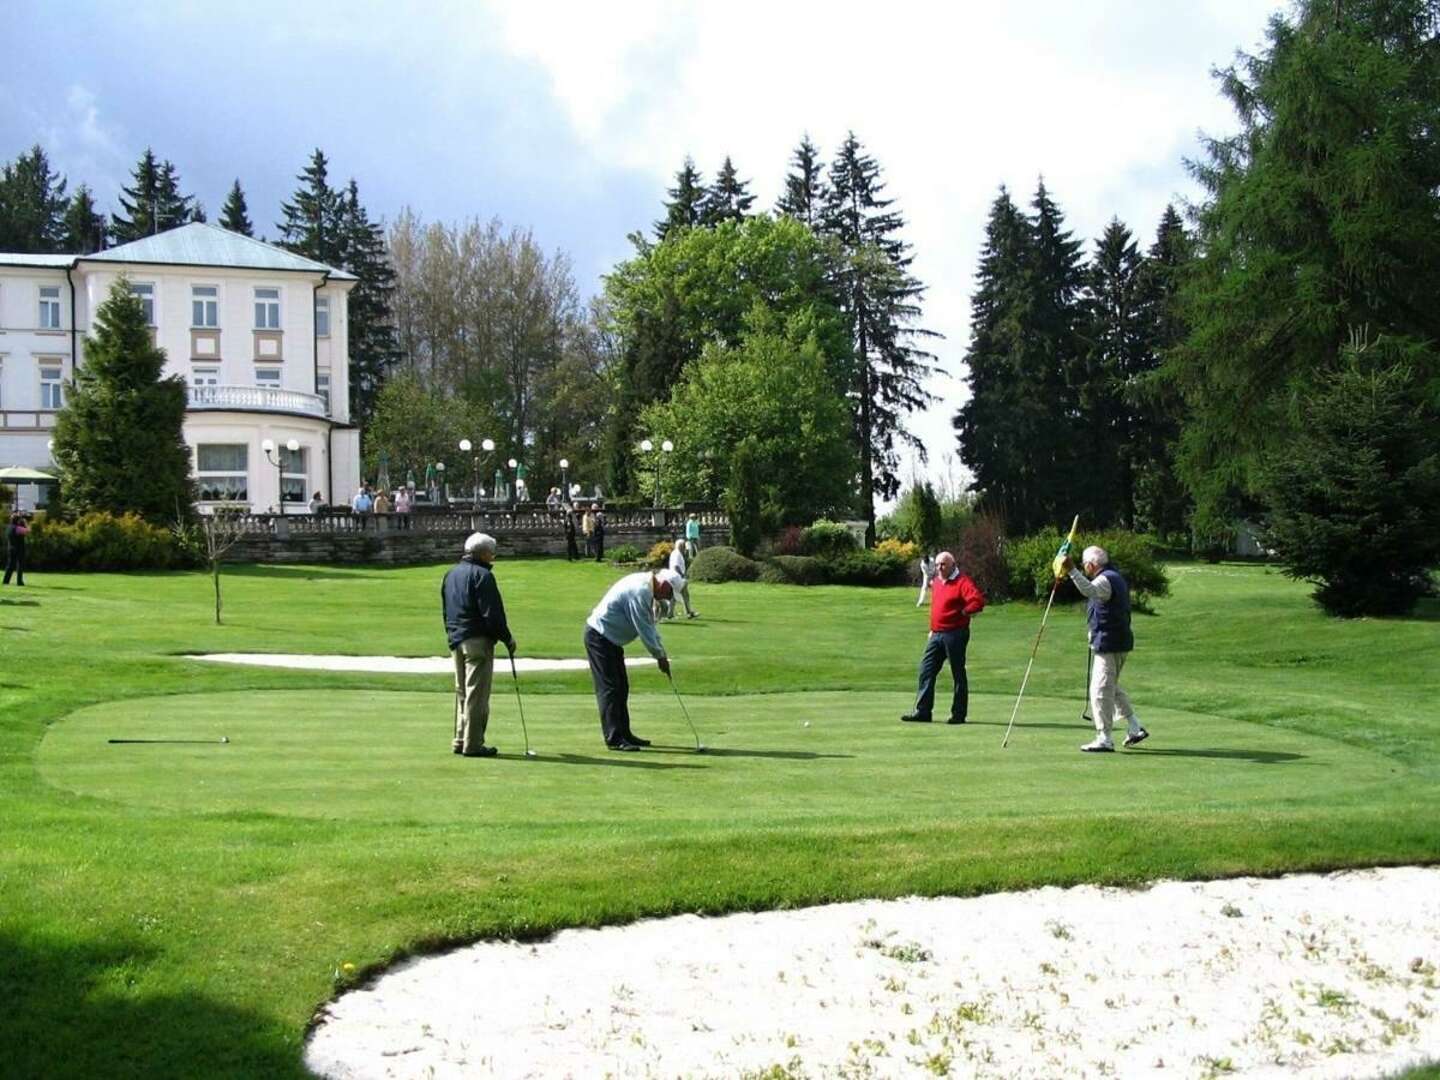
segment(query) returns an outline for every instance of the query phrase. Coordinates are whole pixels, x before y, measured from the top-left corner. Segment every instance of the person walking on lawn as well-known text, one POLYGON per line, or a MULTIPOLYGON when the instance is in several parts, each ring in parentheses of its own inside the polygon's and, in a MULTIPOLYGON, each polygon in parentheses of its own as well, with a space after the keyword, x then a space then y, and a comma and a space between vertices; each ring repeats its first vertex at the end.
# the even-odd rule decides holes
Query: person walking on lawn
POLYGON ((441 591, 444 620, 455 671, 455 723, 452 752, 469 757, 495 757, 499 750, 485 743, 496 641, 504 643, 512 657, 517 646, 508 626, 503 603, 492 568, 496 553, 496 539, 477 531, 466 538, 463 559, 445 574, 441 591))
POLYGON ((1096 738, 1079 748, 1085 752, 1114 752, 1112 730, 1117 711, 1128 727, 1124 745, 1131 748, 1150 736, 1148 731, 1140 725, 1128 696, 1119 685, 1120 675, 1134 644, 1131 622, 1130 588, 1124 576, 1109 563, 1108 553, 1102 547, 1090 546, 1082 554, 1083 572, 1077 568, 1067 554, 1060 565, 1081 594, 1088 599, 1087 615, 1089 643, 1093 656, 1089 692, 1096 738))
POLYGON ((948 724, 966 723, 968 711, 968 682, 965 664, 971 618, 985 608, 985 597, 969 576, 960 571, 952 554, 945 550, 936 557, 936 571, 931 583, 930 633, 920 665, 918 691, 914 709, 900 718, 908 722, 931 722, 937 676, 948 658, 953 680, 953 692, 948 724))
POLYGON ((654 609, 656 600, 673 600, 675 592, 684 588, 684 579, 670 569, 655 572, 645 571, 624 576, 613 585, 589 615, 583 637, 599 709, 603 739, 609 749, 620 751, 635 751, 650 745, 650 741, 636 736, 631 729, 628 708, 629 687, 623 647, 639 637, 665 674, 669 675, 670 665, 655 623, 654 609))

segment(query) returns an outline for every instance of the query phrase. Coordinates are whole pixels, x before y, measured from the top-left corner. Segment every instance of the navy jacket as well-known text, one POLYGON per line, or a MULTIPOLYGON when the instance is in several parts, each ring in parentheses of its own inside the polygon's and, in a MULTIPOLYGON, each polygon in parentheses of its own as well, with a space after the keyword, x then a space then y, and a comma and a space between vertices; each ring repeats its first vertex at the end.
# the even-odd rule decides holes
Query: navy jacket
POLYGON ((1130 592, 1126 579, 1112 566, 1108 566, 1100 572, 1109 582, 1111 589, 1111 599, 1103 603, 1097 598, 1091 598, 1088 603, 1087 614, 1092 650, 1097 653, 1120 653, 1133 651, 1134 643, 1131 622, 1130 592))
POLYGON ((441 591, 444 619, 449 647, 452 651, 468 638, 487 637, 499 642, 508 643, 513 640, 496 580, 490 568, 466 558, 448 571, 442 583, 441 591))

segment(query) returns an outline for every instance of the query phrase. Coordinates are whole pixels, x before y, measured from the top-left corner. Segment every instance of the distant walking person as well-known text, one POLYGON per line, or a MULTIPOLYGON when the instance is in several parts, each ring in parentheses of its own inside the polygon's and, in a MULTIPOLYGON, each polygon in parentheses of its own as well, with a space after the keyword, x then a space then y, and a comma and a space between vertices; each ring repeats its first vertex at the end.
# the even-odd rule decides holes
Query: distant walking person
POLYGON ((901 717, 907 722, 931 722, 936 680, 947 659, 951 667, 953 691, 948 724, 964 724, 968 715, 968 681, 965 664, 971 618, 985 608, 985 596, 969 577, 960 571, 952 554, 946 550, 937 556, 935 576, 931 582, 930 634, 921 661, 916 702, 913 710, 901 717))
POLYGON ((693 559, 694 555, 700 551, 701 527, 696 515, 692 513, 688 515, 685 527, 685 539, 687 544, 689 557, 693 559))
POLYGON ((611 750, 634 751, 650 745, 650 741, 636 736, 631 729, 628 708, 629 684, 623 648, 638 636, 655 659, 661 671, 668 675, 670 669, 667 655, 655 624, 653 611, 656 600, 671 600, 676 590, 684 588, 685 581, 668 568, 657 572, 644 571, 625 576, 613 585, 588 616, 583 638, 594 685, 604 741, 611 750))
POLYGON ((1096 733, 1095 739, 1080 748, 1086 752, 1114 752, 1112 731, 1117 712, 1127 725, 1125 747, 1132 747, 1149 737, 1148 731, 1139 724, 1129 697, 1119 685, 1120 675, 1134 644, 1131 622, 1130 590, 1127 581, 1115 567, 1109 565, 1109 555, 1102 547, 1092 546, 1085 549, 1082 556, 1084 572, 1076 568, 1068 555, 1063 559, 1062 567, 1081 594, 1088 598, 1087 616, 1089 643, 1093 656, 1089 693, 1096 733))
POLYGON ((9 585, 13 573, 17 586, 24 586, 24 569, 26 542, 30 530, 24 513, 17 511, 11 515, 10 521, 5 530, 8 550, 6 566, 2 584, 9 585))
POLYGON ((503 642, 513 657, 516 642, 509 629, 502 600, 492 568, 496 553, 496 539, 478 531, 466 538, 463 559, 444 576, 441 592, 447 641, 454 660, 455 682, 455 721, 452 751, 468 757, 494 757, 499 751, 485 742, 496 642, 503 642))
POLYGON ((367 486, 362 485, 358 490, 351 503, 352 511, 357 514, 367 514, 371 512, 373 506, 373 502, 367 486))
POLYGON ((579 556, 577 546, 575 520, 575 514, 573 508, 567 508, 564 512, 564 527, 567 550, 567 561, 576 561, 579 556))
POLYGON ((931 581, 936 573, 936 561, 927 556, 922 556, 920 563, 920 570, 921 576, 920 589, 916 605, 918 607, 923 606, 931 581))
POLYGON ((594 557, 593 535, 595 522, 593 508, 587 506, 582 516, 581 525, 585 548, 586 559, 594 557))
POLYGON ((327 509, 327 505, 321 492, 317 490, 313 495, 309 504, 309 508, 312 515, 316 515, 324 513, 327 509))
POLYGON ((593 519, 593 540, 595 551, 595 561, 599 562, 604 560, 606 522, 603 506, 596 504, 593 519))
POLYGON ((676 597, 668 602, 665 609, 666 617, 673 618, 679 602, 683 601, 688 617, 692 619, 699 616, 692 606, 689 591, 689 580, 687 559, 688 553, 688 542, 683 539, 677 539, 670 555, 668 563, 669 569, 675 572, 684 583, 677 591, 676 597))

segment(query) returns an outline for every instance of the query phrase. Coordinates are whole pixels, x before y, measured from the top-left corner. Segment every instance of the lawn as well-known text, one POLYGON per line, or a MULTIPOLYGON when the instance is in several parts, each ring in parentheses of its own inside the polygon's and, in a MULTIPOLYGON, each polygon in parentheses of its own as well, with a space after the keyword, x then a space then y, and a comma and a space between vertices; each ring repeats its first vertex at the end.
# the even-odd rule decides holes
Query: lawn
MULTIPOLYGON (((1336 622, 1319 615, 1301 587, 1257 566, 1175 564, 1173 595, 1137 621, 1138 648, 1125 679, 1153 738, 1137 751, 1082 756, 1083 621, 1078 608, 1055 612, 1009 749, 999 747, 1040 612, 1033 604, 995 607, 976 621, 971 649, 972 724, 902 726, 926 625, 910 591, 740 585, 694 587, 701 620, 665 625, 679 689, 709 751, 698 756, 678 703, 653 666, 633 672, 635 729, 658 744, 644 755, 606 753, 585 672, 521 676, 534 760, 525 760, 510 673, 497 671, 491 734, 501 758, 469 761, 449 754, 450 696, 444 677, 314 673, 201 664, 185 653, 228 651, 436 655, 444 649, 437 608, 440 568, 242 568, 226 573, 226 626, 215 627, 204 575, 33 575, 31 586, 0 592, 0 1031, 7 1075, 298 1076, 305 1024, 324 999, 396 957, 494 935, 525 935, 682 911, 716 912, 907 894, 959 894, 1081 881, 1118 882, 1440 860, 1440 602, 1426 601, 1413 619, 1336 622), (110 745, 114 737, 216 739, 211 743, 110 745)), ((536 560, 503 562, 499 572, 522 656, 578 656, 583 617, 614 575, 608 567, 536 560)))

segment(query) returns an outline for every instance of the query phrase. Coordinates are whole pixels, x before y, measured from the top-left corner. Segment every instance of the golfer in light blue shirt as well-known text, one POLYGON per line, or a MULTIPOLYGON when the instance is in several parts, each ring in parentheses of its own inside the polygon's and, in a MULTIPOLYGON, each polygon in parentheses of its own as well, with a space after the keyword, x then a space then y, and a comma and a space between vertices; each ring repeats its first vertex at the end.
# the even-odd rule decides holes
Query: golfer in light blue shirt
POLYGON ((654 600, 671 600, 676 591, 684 588, 684 578, 673 570, 630 574, 616 582, 592 611, 586 622, 584 641, 601 718, 602 734, 608 748, 620 751, 635 751, 651 743, 632 734, 628 710, 628 682, 623 647, 639 637, 664 673, 669 674, 669 661, 654 621, 654 600))

